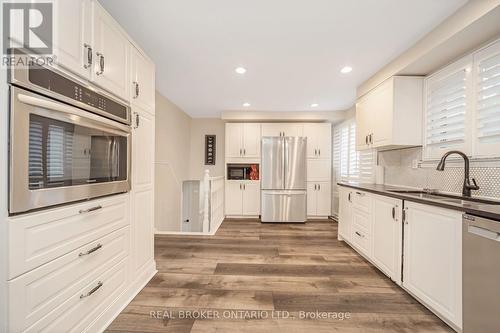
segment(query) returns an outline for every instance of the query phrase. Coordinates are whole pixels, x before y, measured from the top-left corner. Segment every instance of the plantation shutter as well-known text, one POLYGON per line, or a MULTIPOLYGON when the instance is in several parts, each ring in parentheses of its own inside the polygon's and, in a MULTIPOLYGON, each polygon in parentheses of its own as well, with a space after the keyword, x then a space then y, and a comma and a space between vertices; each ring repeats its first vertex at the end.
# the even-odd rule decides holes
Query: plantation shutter
POLYGON ((468 97, 469 92, 467 88, 470 80, 470 60, 465 63, 461 60, 460 62, 431 77, 426 80, 426 99, 425 104, 426 108, 425 119, 425 154, 426 158, 440 158, 444 152, 455 149, 460 150, 468 150, 466 129, 468 109, 469 108, 468 97))
POLYGON ((479 52, 475 55, 476 83, 476 102, 475 125, 475 155, 478 157, 500 156, 500 41, 491 46, 479 52))
POLYGON ((372 183, 374 174, 373 172, 374 158, 374 151, 370 150, 356 151, 356 125, 354 120, 349 120, 334 128, 334 159, 333 161, 335 172, 339 181, 350 181, 368 183, 372 183))

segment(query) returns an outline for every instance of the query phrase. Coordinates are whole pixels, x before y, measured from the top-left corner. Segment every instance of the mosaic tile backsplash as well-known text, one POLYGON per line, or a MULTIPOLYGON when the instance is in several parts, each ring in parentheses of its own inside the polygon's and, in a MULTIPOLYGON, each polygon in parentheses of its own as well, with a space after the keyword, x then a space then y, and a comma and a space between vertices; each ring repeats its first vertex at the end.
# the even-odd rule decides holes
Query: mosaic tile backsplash
MULTIPOLYGON (((441 191, 446 192, 461 194, 463 182, 463 166, 453 166, 448 163, 444 171, 440 172, 433 167, 420 167, 416 169, 412 169, 412 160, 421 160, 422 156, 422 148, 412 148, 382 152, 379 152, 379 165, 384 166, 385 176, 385 183, 390 185, 437 189, 441 191)), ((475 178, 480 188, 478 191, 472 191, 472 196, 486 197, 500 199, 500 167, 476 167, 472 166, 470 170, 471 178, 475 178)))

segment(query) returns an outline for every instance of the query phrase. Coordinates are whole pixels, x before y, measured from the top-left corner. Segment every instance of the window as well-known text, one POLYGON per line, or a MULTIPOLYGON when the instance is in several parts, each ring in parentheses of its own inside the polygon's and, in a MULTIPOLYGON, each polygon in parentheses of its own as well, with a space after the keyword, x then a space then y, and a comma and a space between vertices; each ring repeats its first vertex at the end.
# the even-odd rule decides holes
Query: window
POLYGON ((465 57, 430 76, 425 80, 425 115, 424 126, 425 130, 424 139, 424 159, 429 160, 439 159, 446 152, 450 150, 460 150, 473 158, 500 158, 500 40, 485 48, 465 57))
POLYGON ((351 181, 365 183, 373 183, 373 169, 375 152, 371 150, 356 151, 356 124, 353 118, 339 125, 334 128, 334 159, 333 157, 334 172, 336 181, 351 181))
POLYGON ((424 140, 425 148, 425 157, 428 159, 435 159, 439 158, 446 152, 450 150, 460 150, 468 153, 470 152, 467 146, 466 125, 470 107, 469 96, 470 92, 467 86, 470 85, 471 77, 470 72, 472 61, 472 57, 467 57, 430 77, 426 81, 426 99, 424 104, 426 108, 424 124, 425 132, 424 140))

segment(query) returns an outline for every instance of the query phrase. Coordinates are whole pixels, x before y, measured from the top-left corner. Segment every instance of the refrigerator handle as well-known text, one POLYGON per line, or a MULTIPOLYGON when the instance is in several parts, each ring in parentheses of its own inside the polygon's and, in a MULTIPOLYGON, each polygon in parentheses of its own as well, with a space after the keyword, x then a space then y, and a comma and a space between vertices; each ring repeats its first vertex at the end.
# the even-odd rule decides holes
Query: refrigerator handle
POLYGON ((283 161, 283 179, 284 183, 283 184, 283 188, 286 188, 286 171, 288 168, 288 160, 289 156, 288 151, 288 144, 286 138, 283 138, 283 161))

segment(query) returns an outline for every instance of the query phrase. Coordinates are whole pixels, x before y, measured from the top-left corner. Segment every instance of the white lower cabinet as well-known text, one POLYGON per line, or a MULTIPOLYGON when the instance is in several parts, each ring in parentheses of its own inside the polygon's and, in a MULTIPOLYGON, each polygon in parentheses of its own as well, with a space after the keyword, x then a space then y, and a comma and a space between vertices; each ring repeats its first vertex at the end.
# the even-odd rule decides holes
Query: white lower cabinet
POLYGON ((403 287, 431 309, 443 319, 459 330, 462 326, 462 212, 409 202, 405 202, 404 242, 403 287))
POLYGON ((317 216, 326 217, 331 215, 331 182, 308 182, 307 187, 307 216, 317 216))
POLYGON ((373 204, 372 208, 373 224, 372 234, 373 244, 372 259, 377 266, 397 284, 401 285, 401 267, 402 245, 402 221, 401 223, 402 204, 401 200, 383 196, 373 195, 372 200, 373 204))
POLYGON ((256 216, 260 215, 260 181, 251 181, 247 180, 243 181, 235 180, 226 181, 225 206, 225 215, 232 216, 256 216))
POLYGON ((339 186, 339 238, 347 242, 380 270, 445 321, 456 330, 460 331, 462 327, 462 212, 433 206, 404 201, 404 211, 402 200, 370 193, 347 187, 339 186))
POLYGON ((338 230, 338 234, 339 238, 346 241, 350 241, 351 237, 352 213, 352 189, 347 187, 339 186, 339 207, 338 230))
MULTIPOLYGON (((43 266, 33 270, 9 282, 9 293, 11 297, 10 308, 10 327, 9 332, 34 331, 43 331, 53 327, 47 317, 53 320, 63 312, 75 307, 82 308, 94 298, 102 299, 102 289, 105 285, 111 291, 115 286, 106 273, 109 268, 114 266, 129 254, 129 227, 124 227, 95 241, 85 245, 43 266), (87 297, 80 297, 88 294, 94 287, 98 289, 87 297), (71 304, 66 304, 69 299, 71 304)), ((66 322, 62 322, 69 330, 61 330, 60 326, 56 326, 59 331, 69 332, 73 328, 66 322)), ((123 276, 122 286, 127 276, 127 271, 120 271, 123 276)), ((72 320, 74 325, 78 323, 72 320)))

